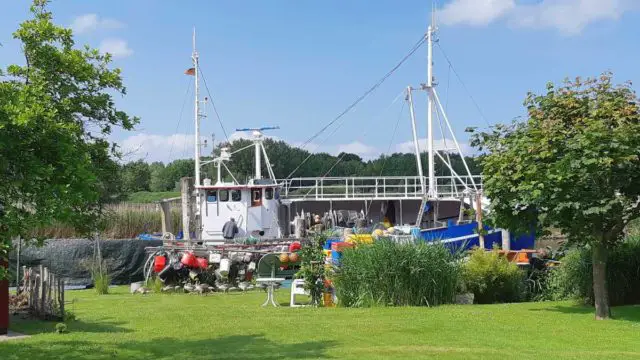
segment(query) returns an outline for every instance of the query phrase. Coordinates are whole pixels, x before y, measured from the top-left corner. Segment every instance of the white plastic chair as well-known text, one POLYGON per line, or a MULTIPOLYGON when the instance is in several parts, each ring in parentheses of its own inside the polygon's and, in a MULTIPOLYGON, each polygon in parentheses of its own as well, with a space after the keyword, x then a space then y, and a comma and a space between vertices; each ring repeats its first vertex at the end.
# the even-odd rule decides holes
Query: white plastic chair
POLYGON ((291 286, 290 307, 302 307, 303 305, 296 304, 295 300, 295 296, 298 295, 305 295, 309 296, 310 292, 304 289, 304 279, 294 279, 291 284, 291 286))

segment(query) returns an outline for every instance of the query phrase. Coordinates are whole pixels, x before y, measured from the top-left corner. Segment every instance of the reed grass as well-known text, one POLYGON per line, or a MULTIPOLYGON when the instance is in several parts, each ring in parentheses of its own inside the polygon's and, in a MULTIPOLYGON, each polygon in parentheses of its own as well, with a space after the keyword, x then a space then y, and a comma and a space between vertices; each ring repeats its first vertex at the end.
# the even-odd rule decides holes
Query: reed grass
MULTIPOLYGON (((160 210, 156 210, 150 207, 145 207, 134 205, 128 206, 118 205, 120 206, 107 210, 104 215, 104 229, 101 233, 104 239, 131 239, 136 237, 142 233, 148 233, 161 232, 162 228, 160 210)), ((58 238, 80 238, 86 235, 75 230, 73 227, 63 223, 55 222, 48 226, 39 228, 34 230, 31 235, 35 237, 51 239, 58 238)), ((172 209, 172 224, 175 234, 182 229, 181 211, 177 209, 172 209)))
POLYGON ((350 307, 389 306, 435 306, 454 302, 460 278, 460 260, 441 244, 430 245, 425 243, 411 244, 400 244, 385 240, 379 240, 372 244, 361 245, 356 249, 347 249, 343 254, 340 267, 334 279, 337 295, 342 305, 350 307))

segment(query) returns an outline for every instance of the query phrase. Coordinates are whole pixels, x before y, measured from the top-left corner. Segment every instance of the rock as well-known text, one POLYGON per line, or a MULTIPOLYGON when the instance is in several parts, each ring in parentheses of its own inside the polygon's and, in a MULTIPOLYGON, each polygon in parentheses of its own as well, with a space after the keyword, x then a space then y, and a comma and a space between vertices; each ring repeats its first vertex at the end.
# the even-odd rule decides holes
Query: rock
POLYGON ((472 293, 466 293, 464 294, 460 294, 456 295, 455 299, 455 303, 461 305, 468 305, 473 304, 474 300, 474 294, 472 293))

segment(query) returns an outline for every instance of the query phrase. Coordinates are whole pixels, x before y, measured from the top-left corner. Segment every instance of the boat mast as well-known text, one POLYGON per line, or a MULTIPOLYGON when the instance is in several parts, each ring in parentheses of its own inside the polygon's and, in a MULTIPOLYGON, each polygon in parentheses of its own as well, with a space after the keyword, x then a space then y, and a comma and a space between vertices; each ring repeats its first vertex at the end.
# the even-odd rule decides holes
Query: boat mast
POLYGON ((433 117, 433 101, 432 96, 434 83, 433 82, 433 36, 435 32, 435 11, 434 9, 432 21, 432 24, 428 26, 426 36, 428 57, 427 58, 427 81, 426 85, 427 97, 427 131, 428 171, 428 191, 427 196, 430 198, 437 198, 437 192, 435 176, 434 161, 433 117))
POLYGON ((194 114, 195 128, 195 175, 195 186, 201 186, 200 177, 200 120, 199 97, 199 59, 198 54, 196 48, 196 37, 195 26, 193 32, 193 48, 192 59, 194 67, 195 85, 194 84, 195 102, 194 114))

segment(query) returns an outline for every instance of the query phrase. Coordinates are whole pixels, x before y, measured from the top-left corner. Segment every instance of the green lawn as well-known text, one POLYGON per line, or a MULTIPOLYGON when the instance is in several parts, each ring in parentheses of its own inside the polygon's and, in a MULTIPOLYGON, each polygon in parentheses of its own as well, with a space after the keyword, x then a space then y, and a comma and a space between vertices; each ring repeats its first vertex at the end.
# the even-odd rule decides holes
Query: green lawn
MULTIPOLYGON (((362 309, 330 308, 260 308, 265 296, 263 292, 204 295, 129 295, 126 287, 117 287, 111 295, 99 296, 90 291, 69 291, 67 297, 78 301, 71 306, 79 320, 69 323, 70 333, 62 335, 53 333, 54 323, 14 320, 12 330, 34 335, 30 339, 0 343, 0 359, 209 359, 293 359, 297 358, 372 359, 396 358, 403 359, 437 358, 470 359, 474 358, 497 359, 533 358, 540 359, 572 358, 577 359, 640 358, 640 307, 614 308, 615 321, 595 322, 591 310, 565 302, 475 306, 444 306, 436 308, 384 308, 362 309)), ((288 299, 288 293, 282 290, 277 297, 283 303, 288 299)))

